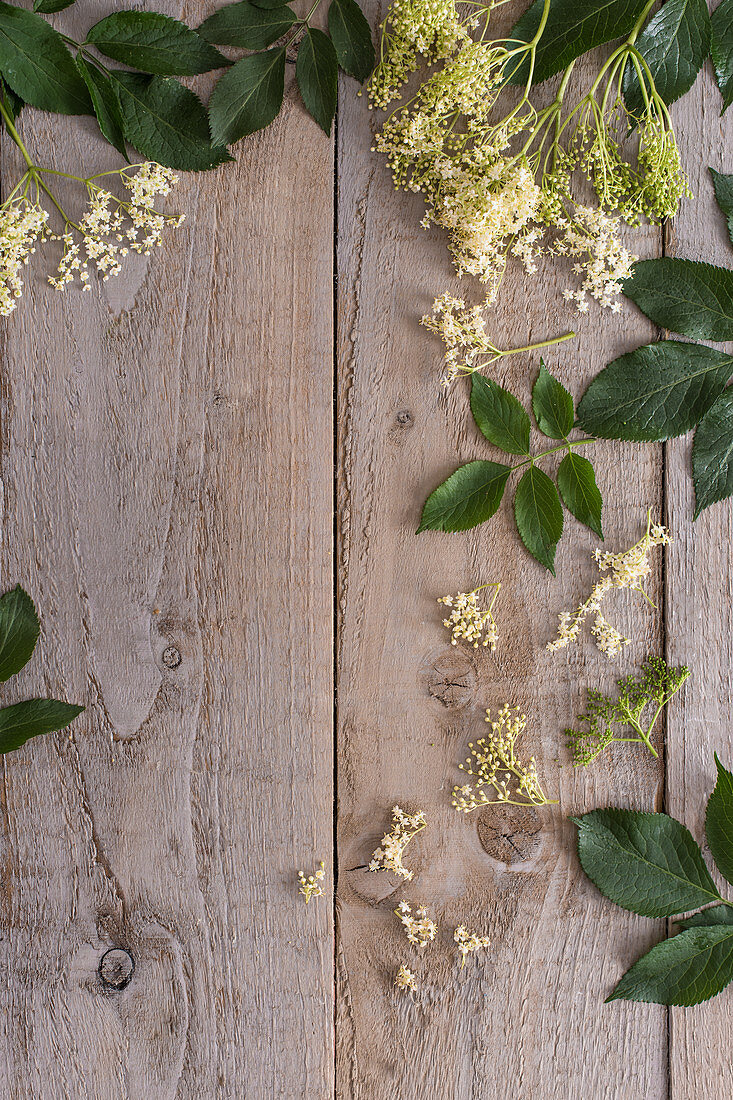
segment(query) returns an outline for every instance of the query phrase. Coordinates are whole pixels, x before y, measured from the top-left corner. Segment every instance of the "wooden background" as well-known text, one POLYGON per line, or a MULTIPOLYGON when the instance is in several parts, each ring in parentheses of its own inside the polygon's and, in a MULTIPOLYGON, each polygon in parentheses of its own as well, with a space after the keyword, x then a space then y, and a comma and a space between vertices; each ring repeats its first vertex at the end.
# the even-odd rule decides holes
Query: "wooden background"
MULTIPOLYGON (((593 449, 605 502, 606 545, 613 550, 636 541, 648 506, 671 525, 675 538, 650 583, 659 611, 620 597, 614 619, 637 639, 612 669, 588 641, 555 656, 544 651, 561 608, 572 606, 592 582, 594 536, 568 517, 554 580, 519 547, 505 503, 492 524, 464 535, 414 534, 425 495, 460 461, 496 455, 470 424, 465 385, 439 393, 440 346, 417 322, 436 295, 455 285, 442 234, 420 229, 421 202, 393 191, 387 170, 370 149, 375 118, 344 79, 334 139, 324 137, 291 91, 275 125, 237 148, 237 162, 211 174, 184 176, 171 202, 187 219, 156 254, 84 296, 47 287, 45 260, 36 255, 19 308, 2 326, 2 583, 26 585, 39 606, 44 630, 37 656, 5 695, 10 701, 40 690, 87 704, 70 731, 35 741, 2 760, 0 866, 0 1096, 5 1100, 206 1100, 213 1097, 366 1100, 724 1100, 732 1095, 730 994, 691 1010, 602 1001, 626 967, 665 932, 663 922, 635 918, 605 901, 580 873, 569 814, 610 803, 675 813, 702 839, 705 800, 714 780, 713 750, 731 762, 731 509, 717 504, 693 526, 688 438, 665 447, 599 443, 593 449), (561 733, 590 686, 608 685, 649 651, 692 666, 692 678, 671 710, 660 762, 633 750, 612 752, 586 772, 570 768, 561 733), (449 807, 456 768, 487 707, 520 704, 529 718, 525 742, 561 805, 541 811, 488 810, 464 818, 449 807), (500 646, 494 656, 448 646, 436 596, 500 579, 500 646), (410 848, 410 884, 365 869, 396 804, 425 811, 430 825, 410 848), (391 913, 402 896, 441 917, 440 941, 415 961, 391 913), (458 971, 450 938, 456 923, 490 935, 493 948, 458 971), (294 875, 327 860, 329 896, 303 907, 294 875), (135 969, 124 989, 103 984, 99 961, 113 946, 125 949, 135 969), (415 1001, 392 992, 393 974, 403 959, 418 971, 421 989, 415 1001)), ((565 275, 551 266, 528 283, 512 274, 491 324, 498 339, 520 345, 577 326, 579 338, 546 356, 548 365, 577 395, 605 362, 657 334, 635 309, 578 319, 558 299, 565 275)), ((708 69, 673 114, 695 197, 666 232, 647 228, 632 235, 635 251, 732 262, 706 166, 732 171, 733 112, 719 119, 720 97, 708 69)), ((34 155, 58 168, 94 171, 117 162, 86 122, 29 112, 22 129, 34 155)), ((539 359, 525 355, 500 365, 495 376, 526 401, 539 359)), ((116 4, 81 0, 61 25, 86 27, 116 4)), ((164 9, 196 23, 217 5, 169 1, 164 9)), ((7 192, 21 170, 15 150, 2 142, 2 187, 7 192)))

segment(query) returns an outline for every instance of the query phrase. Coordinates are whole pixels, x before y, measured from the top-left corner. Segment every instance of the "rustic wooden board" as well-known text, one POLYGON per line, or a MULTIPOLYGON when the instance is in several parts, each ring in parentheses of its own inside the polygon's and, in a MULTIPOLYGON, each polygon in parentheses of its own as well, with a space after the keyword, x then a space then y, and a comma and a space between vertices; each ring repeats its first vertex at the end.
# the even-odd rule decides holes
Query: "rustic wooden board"
MULTIPOLYGON (((461 460, 499 457, 471 426, 465 384, 457 384, 447 398, 438 393, 441 348, 417 323, 436 295, 455 285, 441 233, 420 229, 420 199, 393 191, 387 170, 369 150, 373 118, 362 100, 343 99, 339 125, 339 601, 338 792, 339 896, 337 1096, 367 1100, 397 1097, 470 1098, 540 1097, 657 1100, 668 1096, 666 1012, 662 1007, 601 1003, 625 968, 664 931, 661 923, 634 918, 605 901, 579 872, 568 814, 610 803, 642 809, 663 805, 664 769, 645 754, 620 750, 582 774, 570 768, 561 731, 584 701, 583 686, 609 686, 617 673, 585 638, 575 650, 547 654, 559 609, 574 606, 593 581, 595 537, 568 517, 555 580, 524 553, 513 531, 507 499, 490 525, 464 535, 416 534, 422 501, 461 460), (487 810, 464 818, 449 806, 466 742, 480 734, 483 709, 518 704, 527 713, 526 752, 535 754, 561 806, 542 811, 487 810), (495 656, 450 647, 436 597, 497 579, 503 583, 497 607, 502 639, 495 656), (413 883, 365 870, 395 804, 425 811, 429 825, 409 849, 413 883), (403 896, 412 903, 425 901, 442 925, 438 944, 420 960, 409 948, 391 911, 403 896), (492 950, 459 971, 451 940, 457 923, 492 936, 492 950), (422 990, 414 1003, 391 990, 394 973, 402 960, 417 969, 422 990)), ((515 347, 576 326, 579 339, 546 355, 547 364, 577 394, 606 361, 654 336, 654 328, 629 306, 623 318, 572 315, 557 303, 565 277, 549 269, 529 283, 512 274, 493 319, 498 340, 515 347)), ((593 449, 600 462, 607 546, 622 549, 637 540, 648 507, 662 514, 662 448, 599 443, 593 449)), ((662 615, 622 599, 614 613, 636 639, 619 668, 662 648, 662 615)), ((526 402, 538 365, 537 355, 504 361, 496 376, 526 402)), ((635 248, 646 256, 660 254, 661 233, 647 229, 634 235, 635 248)), ((650 591, 661 597, 660 557, 650 591)), ((478 289, 464 282, 460 288, 478 300, 478 289)))
MULTIPOLYGON (((667 445, 667 512, 676 537, 669 550, 669 565, 666 577, 666 646, 670 661, 689 664, 693 673, 684 690, 684 706, 670 710, 667 731, 667 808, 685 823, 700 842, 704 842, 705 805, 715 782, 714 751, 729 768, 733 765, 733 732, 730 721, 733 657, 731 610, 731 579, 733 568, 731 503, 714 504, 693 523, 694 497, 690 471, 691 436, 667 445)), ((726 232, 725 219, 716 205, 708 167, 733 173, 733 115, 730 110, 720 118, 721 99, 709 68, 686 97, 674 105, 674 118, 695 201, 686 203, 667 233, 665 253, 733 267, 733 247, 726 232)), ((697 1096, 724 1097, 733 1095, 733 1067, 731 1063, 731 1004, 729 992, 696 1008, 670 1010, 670 1097, 674 1100, 692 1100, 697 1096)), ((721 891, 730 894, 730 886, 716 875, 721 891)))
MULTIPOLYGON (((14 699, 39 690, 86 703, 88 710, 69 732, 33 742, 2 761, 0 1094, 10 1100, 118 1100, 292 1095, 319 1099, 333 1091, 333 941, 329 904, 303 906, 294 889, 295 870, 330 858, 332 843, 332 332, 333 148, 291 97, 276 125, 250 142, 236 164, 214 174, 184 177, 174 196, 188 220, 160 253, 86 295, 51 290, 38 255, 19 309, 3 326, 2 412, 3 584, 24 583, 37 602, 44 627, 38 655, 6 695, 14 699), (114 944, 126 948, 135 960, 134 978, 123 992, 104 992, 96 971, 103 953, 114 944)), ((64 169, 116 162, 86 124, 34 112, 24 122, 31 148, 64 169)), ((17 179, 18 160, 3 142, 3 187, 17 179)))

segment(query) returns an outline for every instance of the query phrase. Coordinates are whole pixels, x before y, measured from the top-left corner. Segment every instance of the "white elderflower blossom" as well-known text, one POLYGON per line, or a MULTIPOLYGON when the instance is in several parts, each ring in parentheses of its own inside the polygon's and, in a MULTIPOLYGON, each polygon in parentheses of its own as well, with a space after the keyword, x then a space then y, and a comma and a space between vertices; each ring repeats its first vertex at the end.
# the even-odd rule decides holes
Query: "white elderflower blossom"
POLYGON ((403 992, 408 992, 415 993, 417 990, 417 985, 416 974, 404 963, 400 965, 395 977, 394 984, 397 989, 403 992))
POLYGON ((409 841, 427 825, 424 812, 419 811, 413 814, 407 814, 398 806, 394 806, 392 812, 392 830, 383 836, 381 846, 374 851, 368 867, 369 871, 390 870, 408 881, 412 879, 414 873, 403 865, 403 853, 409 841))
POLYGON ((500 583, 487 583, 468 593, 459 593, 455 596, 449 595, 439 598, 437 602, 452 609, 449 618, 443 620, 443 625, 451 631, 451 645, 457 645, 460 640, 464 640, 476 648, 489 646, 492 652, 496 650, 498 639, 497 625, 492 614, 494 604, 500 589, 500 583), (487 587, 495 590, 487 610, 482 610, 478 605, 478 593, 487 587))
POLYGON ((24 197, 10 200, 0 209, 0 315, 7 316, 16 308, 17 299, 21 297, 23 284, 19 273, 34 252, 36 243, 47 235, 48 212, 39 205, 24 197))
POLYGON ((471 953, 481 949, 487 949, 490 945, 490 941, 488 937, 475 934, 476 933, 469 933, 463 925, 459 925, 454 932, 454 940, 457 945, 457 949, 461 957, 461 967, 465 966, 466 957, 471 953))
POLYGON ((306 905, 313 897, 324 896, 323 881, 325 877, 325 862, 321 861, 319 866, 313 874, 306 876, 302 870, 298 871, 299 889, 299 893, 304 896, 306 905))
POLYGON ((629 641, 610 625, 601 613, 601 605, 606 596, 614 589, 629 589, 640 593, 649 601, 641 581, 651 573, 649 554, 654 547, 667 545, 672 539, 667 528, 659 524, 652 524, 650 511, 647 516, 647 526, 644 536, 629 549, 615 554, 597 549, 594 554, 599 570, 607 574, 594 585, 587 600, 579 606, 575 612, 560 612, 557 637, 546 646, 551 651, 561 649, 576 641, 582 625, 590 613, 596 615, 591 631, 598 647, 606 656, 614 658, 629 641))
POLYGON ((418 906, 413 914, 412 908, 406 901, 402 900, 394 911, 405 931, 408 941, 414 946, 421 950, 434 940, 437 933, 437 925, 428 915, 427 908, 423 905, 418 906))
POLYGON ((512 712, 506 703, 495 719, 491 719, 491 712, 487 709, 485 721, 491 726, 491 733, 475 743, 469 743, 470 755, 458 767, 474 778, 474 783, 453 787, 452 805, 461 812, 468 813, 483 806, 499 803, 503 804, 540 806, 553 803, 545 795, 539 780, 534 755, 526 765, 516 756, 516 743, 526 726, 526 718, 517 709, 512 712))

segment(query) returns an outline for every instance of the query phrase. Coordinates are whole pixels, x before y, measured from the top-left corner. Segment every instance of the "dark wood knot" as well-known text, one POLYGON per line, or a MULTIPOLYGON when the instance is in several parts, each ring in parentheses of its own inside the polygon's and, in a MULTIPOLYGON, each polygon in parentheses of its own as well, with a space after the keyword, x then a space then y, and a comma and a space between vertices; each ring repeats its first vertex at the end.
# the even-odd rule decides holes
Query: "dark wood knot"
POLYGON ((172 670, 180 666, 182 659, 182 655, 177 647, 173 645, 169 645, 164 650, 162 656, 162 661, 165 667, 172 670))
POLYGON ((135 967, 134 960, 126 949, 115 947, 106 951, 99 962, 98 972, 103 987, 108 990, 118 992, 124 989, 132 979, 135 967))
POLYGON ((499 862, 510 866, 527 862, 536 857, 540 848, 542 831, 540 815, 535 808, 528 806, 524 807, 497 804, 479 811, 477 829, 480 843, 488 855, 499 862))
POLYGON ((435 661, 427 676, 427 692, 449 709, 459 709, 469 704, 474 697, 476 686, 476 672, 471 658, 457 648, 453 647, 440 655, 435 661))
POLYGON ((408 427, 412 425, 414 421, 413 416, 409 410, 401 410, 396 415, 396 422, 402 427, 408 427))

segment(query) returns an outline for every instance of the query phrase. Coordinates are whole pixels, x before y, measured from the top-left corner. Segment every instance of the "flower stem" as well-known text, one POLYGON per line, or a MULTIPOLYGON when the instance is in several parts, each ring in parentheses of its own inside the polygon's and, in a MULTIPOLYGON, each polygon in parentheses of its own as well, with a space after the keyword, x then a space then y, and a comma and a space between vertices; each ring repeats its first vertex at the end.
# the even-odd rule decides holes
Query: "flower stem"
POLYGON ((3 101, 2 97, 0 97, 0 114, 5 124, 8 133, 20 150, 30 170, 35 170, 35 167, 26 147, 19 134, 15 126, 12 118, 3 101))

